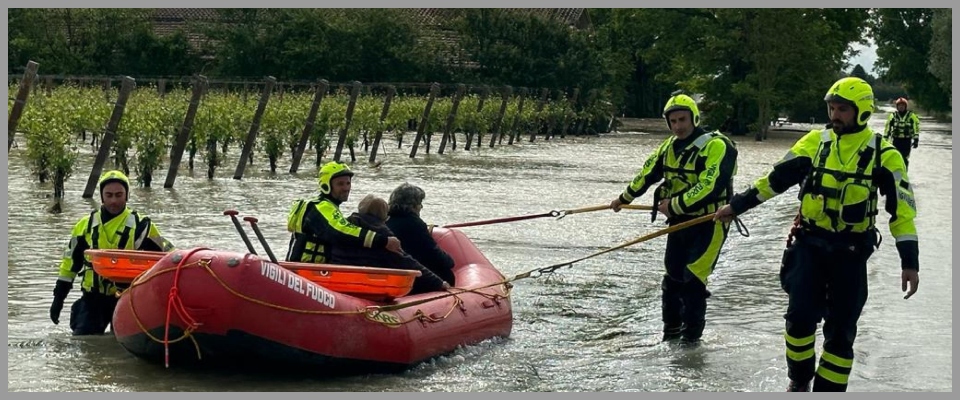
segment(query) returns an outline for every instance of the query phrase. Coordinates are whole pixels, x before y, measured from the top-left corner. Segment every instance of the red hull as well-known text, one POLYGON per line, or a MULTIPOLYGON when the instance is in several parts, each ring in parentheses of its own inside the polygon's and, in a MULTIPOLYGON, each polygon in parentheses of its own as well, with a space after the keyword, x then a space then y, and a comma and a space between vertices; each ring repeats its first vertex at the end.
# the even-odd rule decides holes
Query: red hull
POLYGON ((436 228, 433 234, 439 245, 455 259, 455 273, 459 290, 486 287, 477 291, 483 294, 467 292, 375 315, 370 307, 403 304, 440 296, 447 292, 436 292, 403 297, 388 303, 374 302, 325 289, 290 271, 250 254, 213 250, 178 250, 165 257, 143 275, 122 295, 113 318, 113 330, 120 343, 129 351, 145 359, 163 362, 166 348, 170 351, 169 364, 248 363, 263 367, 270 365, 373 369, 380 367, 406 367, 465 345, 496 337, 508 337, 512 328, 511 303, 501 282, 504 278, 466 236, 458 231, 436 228), (171 290, 176 281, 177 291, 171 302, 171 290), (189 337, 175 342, 186 331, 190 331, 189 337))

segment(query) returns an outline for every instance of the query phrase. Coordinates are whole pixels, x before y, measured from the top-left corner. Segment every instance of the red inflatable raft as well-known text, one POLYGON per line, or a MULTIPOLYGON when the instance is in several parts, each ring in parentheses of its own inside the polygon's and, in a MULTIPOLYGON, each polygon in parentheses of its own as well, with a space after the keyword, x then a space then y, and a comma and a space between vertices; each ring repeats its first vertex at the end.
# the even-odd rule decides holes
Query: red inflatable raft
POLYGON ((95 266, 103 267, 110 258, 116 265, 139 265, 142 270, 121 295, 113 319, 113 332, 123 347, 141 358, 174 366, 205 364, 250 365, 263 369, 281 367, 338 372, 398 370, 465 345, 496 337, 508 337, 513 325, 508 285, 503 284, 504 277, 462 232, 437 227, 432 234, 440 246, 454 258, 457 287, 448 291, 398 297, 382 302, 392 294, 407 293, 416 271, 291 263, 277 265, 252 254, 204 249, 178 250, 168 254, 158 253, 139 258, 162 257, 155 261, 118 262, 118 253, 94 252, 95 266), (355 279, 351 287, 342 281, 344 277, 355 279), (332 276, 336 282, 322 281, 332 276))

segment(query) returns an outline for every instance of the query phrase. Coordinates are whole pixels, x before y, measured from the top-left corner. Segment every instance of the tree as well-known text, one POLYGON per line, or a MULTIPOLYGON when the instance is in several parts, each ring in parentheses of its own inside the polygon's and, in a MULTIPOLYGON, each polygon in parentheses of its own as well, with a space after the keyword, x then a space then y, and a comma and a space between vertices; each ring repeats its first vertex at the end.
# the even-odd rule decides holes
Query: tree
POLYGON ((931 23, 932 34, 928 69, 930 73, 938 79, 941 87, 948 93, 949 103, 952 110, 952 16, 951 9, 935 9, 931 23))
POLYGON ((197 56, 192 54, 185 36, 176 34, 165 38, 156 37, 148 18, 153 9, 101 9, 80 8, 76 9, 11 9, 8 18, 10 39, 8 71, 20 71, 29 59, 40 63, 45 74, 138 75, 171 74, 194 70, 199 60, 197 56), (162 64, 155 60, 166 60, 162 64))
POLYGON ((875 81, 875 78, 868 74, 860 64, 856 64, 850 73, 850 76, 857 77, 862 79, 866 81, 872 85, 875 81))
POLYGON ((926 65, 930 59, 933 28, 934 10, 926 8, 914 8, 912 9, 874 9, 871 20, 873 38, 877 46, 877 65, 880 69, 882 79, 893 82, 901 82, 911 97, 926 109, 934 113, 951 111, 950 92, 943 87, 940 80, 934 76, 926 65))

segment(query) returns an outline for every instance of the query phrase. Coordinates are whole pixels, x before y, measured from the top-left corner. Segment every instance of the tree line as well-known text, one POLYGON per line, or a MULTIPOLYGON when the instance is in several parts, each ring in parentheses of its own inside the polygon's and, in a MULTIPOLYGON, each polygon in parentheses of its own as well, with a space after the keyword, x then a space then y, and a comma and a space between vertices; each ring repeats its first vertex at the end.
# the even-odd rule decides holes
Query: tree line
POLYGON ((677 90, 701 95, 706 124, 760 134, 778 115, 797 120, 824 120, 823 93, 836 78, 850 74, 851 44, 872 41, 877 45, 879 77, 865 76, 892 97, 906 96, 931 113, 951 112, 951 12, 947 9, 586 9, 592 26, 577 30, 562 22, 508 9, 459 9, 433 26, 424 26, 405 9, 220 9, 216 20, 191 22, 176 32, 159 36, 153 29, 153 9, 9 9, 8 74, 21 72, 29 59, 41 63, 41 74, 154 77, 202 74, 212 78, 259 80, 269 74, 282 81, 327 79, 331 81, 396 82, 440 82, 559 89, 580 88, 583 94, 595 88, 600 100, 612 104, 618 114, 640 117, 658 117, 666 99, 677 90))

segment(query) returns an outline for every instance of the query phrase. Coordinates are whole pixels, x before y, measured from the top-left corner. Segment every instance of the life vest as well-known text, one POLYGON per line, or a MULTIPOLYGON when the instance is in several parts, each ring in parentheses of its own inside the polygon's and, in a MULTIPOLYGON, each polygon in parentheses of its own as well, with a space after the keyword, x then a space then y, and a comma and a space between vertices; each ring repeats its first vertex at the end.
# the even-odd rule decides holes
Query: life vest
POLYGON ((892 138, 912 138, 914 133, 913 130, 912 111, 908 111, 901 117, 899 113, 893 113, 890 122, 890 133, 892 138))
MULTIPOLYGON (((669 198, 685 194, 698 183, 700 175, 706 167, 707 156, 700 153, 711 140, 724 140, 730 149, 735 149, 735 144, 728 138, 720 132, 707 132, 698 137, 676 156, 672 146, 675 142, 675 137, 670 138, 674 141, 670 146, 665 146, 662 154, 663 178, 664 182, 660 185, 654 194, 654 204, 658 203, 660 199, 669 198)), ((718 194, 713 194, 701 210, 689 214, 692 216, 703 215, 715 212, 721 207, 728 203, 733 193, 733 184, 732 179, 728 182, 724 183, 717 182, 725 185, 724 190, 718 194)), ((733 175, 737 174, 735 166, 734 169, 733 175)), ((695 197, 696 193, 689 194, 695 197)))
POLYGON ((862 233, 874 229, 878 200, 878 190, 874 177, 874 170, 880 164, 881 148, 881 137, 876 133, 862 143, 857 151, 857 156, 844 164, 836 150, 839 145, 831 134, 832 130, 826 129, 821 132, 821 138, 818 149, 812 162, 813 166, 810 173, 805 179, 799 194, 801 202, 801 222, 809 226, 813 226, 833 232, 843 232, 862 233))
MULTIPOLYGON (((122 249, 131 250, 138 249, 147 238, 150 230, 147 225, 138 232, 141 221, 139 214, 127 208, 120 214, 105 223, 102 223, 100 210, 93 211, 89 216, 83 232, 84 237, 91 249, 122 249)), ((107 295, 114 295, 118 288, 117 284, 97 274, 92 265, 92 258, 85 254, 83 268, 79 273, 81 277, 81 289, 86 292, 95 292, 107 295)))
POLYGON ((292 209, 288 215, 287 228, 292 234, 288 249, 286 260, 289 261, 313 263, 323 263, 328 259, 328 255, 320 237, 303 232, 303 221, 308 211, 312 208, 316 208, 320 203, 328 200, 321 198, 315 198, 313 199, 300 199, 294 202, 292 209))

